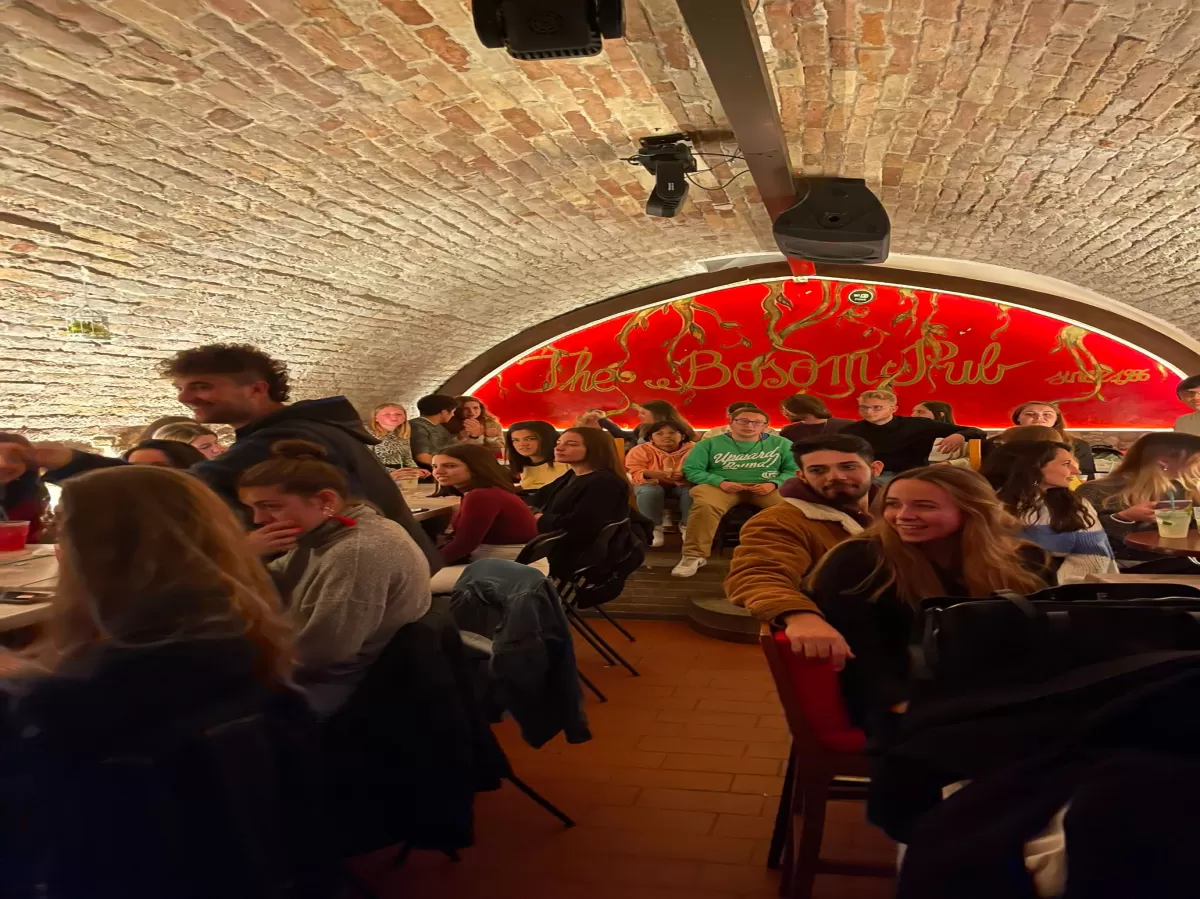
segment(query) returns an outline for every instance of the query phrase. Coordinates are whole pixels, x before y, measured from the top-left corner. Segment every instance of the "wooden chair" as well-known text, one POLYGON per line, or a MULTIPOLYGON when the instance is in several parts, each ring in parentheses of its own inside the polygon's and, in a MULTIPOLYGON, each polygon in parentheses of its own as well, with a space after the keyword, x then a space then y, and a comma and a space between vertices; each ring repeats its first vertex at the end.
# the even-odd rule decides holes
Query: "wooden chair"
POLYGON ((864 751, 866 739, 862 731, 852 726, 842 700, 837 675, 828 662, 813 661, 793 653, 785 634, 763 625, 759 637, 783 706, 792 741, 786 777, 770 847, 768 867, 782 869, 780 895, 795 899, 810 899, 816 874, 827 874, 895 877, 895 866, 822 859, 820 855, 828 800, 865 800, 868 780, 868 761, 864 751))

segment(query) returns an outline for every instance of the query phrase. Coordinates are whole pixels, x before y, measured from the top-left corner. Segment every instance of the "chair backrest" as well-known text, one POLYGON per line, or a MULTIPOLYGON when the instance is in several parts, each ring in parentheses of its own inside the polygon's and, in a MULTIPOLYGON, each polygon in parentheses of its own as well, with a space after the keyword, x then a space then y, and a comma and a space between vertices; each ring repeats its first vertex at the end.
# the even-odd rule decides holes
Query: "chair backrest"
POLYGON ((514 561, 526 565, 547 557, 554 549, 567 535, 566 530, 556 530, 538 536, 524 546, 514 561))
POLYGON ((828 753, 859 753, 865 748, 866 738, 862 730, 852 725, 842 697, 837 673, 828 661, 810 659, 794 653, 784 632, 775 630, 764 624, 760 632, 760 642, 768 662, 793 740, 794 750, 800 759, 820 757, 828 753))
POLYGON ((570 597, 573 604, 583 608, 590 608, 611 600, 620 595, 629 576, 641 566, 645 559, 645 544, 636 536, 629 518, 605 526, 594 543, 576 558, 573 572, 563 579, 571 584, 570 597))

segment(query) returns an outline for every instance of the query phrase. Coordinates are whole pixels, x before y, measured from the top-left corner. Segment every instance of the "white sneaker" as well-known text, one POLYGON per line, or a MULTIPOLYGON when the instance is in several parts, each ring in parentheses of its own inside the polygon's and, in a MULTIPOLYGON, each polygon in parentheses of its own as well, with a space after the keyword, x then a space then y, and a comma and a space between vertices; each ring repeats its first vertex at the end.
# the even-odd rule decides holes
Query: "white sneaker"
POLYGON ((651 545, 652 548, 662 547, 665 542, 663 526, 654 527, 651 545))
POLYGON ((695 575, 700 567, 703 567, 707 562, 707 558, 684 555, 676 566, 672 569, 671 574, 677 577, 690 577, 695 575))

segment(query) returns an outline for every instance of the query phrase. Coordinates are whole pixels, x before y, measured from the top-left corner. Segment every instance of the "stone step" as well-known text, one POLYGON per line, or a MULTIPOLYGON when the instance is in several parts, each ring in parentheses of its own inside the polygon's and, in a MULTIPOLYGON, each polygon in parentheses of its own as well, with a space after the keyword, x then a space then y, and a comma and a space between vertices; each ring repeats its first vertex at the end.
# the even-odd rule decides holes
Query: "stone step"
POLYGON ((706 598, 691 600, 687 607, 687 621, 693 629, 706 636, 730 642, 743 643, 757 643, 760 627, 759 622, 744 609, 734 605, 723 598, 706 598))

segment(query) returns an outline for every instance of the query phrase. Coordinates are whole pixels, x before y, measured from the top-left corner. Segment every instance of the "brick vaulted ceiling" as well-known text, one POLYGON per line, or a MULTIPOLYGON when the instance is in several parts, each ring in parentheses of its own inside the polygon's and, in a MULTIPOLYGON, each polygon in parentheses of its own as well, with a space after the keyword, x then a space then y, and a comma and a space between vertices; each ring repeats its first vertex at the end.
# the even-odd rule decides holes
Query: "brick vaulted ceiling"
MULTIPOLYGON (((685 213, 671 222, 642 215, 648 177, 622 160, 647 133, 699 131, 703 150, 733 152, 723 114, 672 0, 627 0, 629 37, 587 60, 523 64, 477 45, 466 0, 0 0, 0 425, 77 437, 173 411, 166 388, 151 378, 152 363, 176 348, 212 339, 251 340, 291 361, 303 396, 343 391, 363 403, 424 393, 486 348, 543 319, 606 296, 691 273, 698 259, 773 248, 768 223, 748 175, 715 193, 694 188, 685 213), (111 344, 80 343, 60 336, 66 319, 81 305, 110 317, 111 344)), ((798 171, 864 177, 883 197, 894 220, 893 251, 992 262, 1069 280, 1133 303, 1200 334, 1200 314, 1191 303, 1200 249, 1200 11, 1193 0, 761 0, 756 16, 798 171)), ((695 177, 708 186, 728 180, 742 165, 709 156, 715 170, 695 177)))

